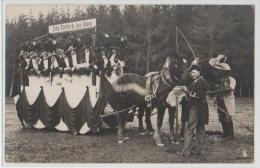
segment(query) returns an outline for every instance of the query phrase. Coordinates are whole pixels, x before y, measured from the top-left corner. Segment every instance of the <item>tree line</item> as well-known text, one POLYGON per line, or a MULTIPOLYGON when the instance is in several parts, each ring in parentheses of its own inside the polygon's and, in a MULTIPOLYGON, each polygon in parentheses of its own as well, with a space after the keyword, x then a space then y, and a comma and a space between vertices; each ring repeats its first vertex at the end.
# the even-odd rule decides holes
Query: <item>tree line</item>
POLYGON ((78 8, 73 11, 69 9, 62 9, 52 8, 50 12, 46 15, 40 12, 37 18, 30 15, 21 14, 16 22, 6 20, 6 79, 5 83, 6 87, 6 95, 9 95, 13 80, 17 74, 19 45, 23 42, 48 33, 48 25, 94 18, 97 18, 97 32, 101 32, 116 36, 117 35, 126 36, 128 40, 126 56, 129 64, 130 72, 144 74, 150 71, 158 70, 166 57, 173 55, 177 50, 180 55, 184 54, 192 57, 192 53, 185 40, 176 29, 177 26, 180 29, 192 48, 194 53, 202 60, 207 60, 220 54, 225 54, 232 69, 232 75, 237 79, 237 86, 235 92, 236 96, 243 97, 254 97, 254 6, 240 5, 175 5, 128 5, 124 6, 110 5, 90 5, 83 8, 78 8))

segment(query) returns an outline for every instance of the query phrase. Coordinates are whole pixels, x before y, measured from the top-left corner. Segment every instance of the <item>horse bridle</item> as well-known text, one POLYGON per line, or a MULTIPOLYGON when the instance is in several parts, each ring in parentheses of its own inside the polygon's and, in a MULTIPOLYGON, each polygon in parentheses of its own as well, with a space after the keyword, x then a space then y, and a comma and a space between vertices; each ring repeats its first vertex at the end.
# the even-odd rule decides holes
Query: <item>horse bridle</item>
MULTIPOLYGON (((168 75, 168 78, 166 74, 165 75, 166 71, 165 70, 161 70, 159 75, 160 75, 159 79, 156 84, 155 89, 153 89, 152 94, 145 97, 145 101, 150 101, 155 98, 159 96, 156 95, 160 95, 167 91, 168 89, 173 87, 174 81, 172 80, 170 75, 168 75), (162 83, 166 86, 166 89, 165 89, 158 94, 157 92, 159 85, 161 79, 162 83)), ((174 75, 175 80, 177 81, 179 78, 174 75)), ((168 68, 167 71, 169 71, 168 68)))
MULTIPOLYGON (((167 67, 165 70, 161 70, 160 74, 160 78, 162 79, 163 84, 167 86, 168 87, 172 87, 172 86, 174 82, 171 77, 170 75, 166 75, 165 72, 166 74, 166 70, 169 74, 169 70, 167 67)), ((174 73, 173 75, 174 78, 177 82, 179 79, 174 73)))

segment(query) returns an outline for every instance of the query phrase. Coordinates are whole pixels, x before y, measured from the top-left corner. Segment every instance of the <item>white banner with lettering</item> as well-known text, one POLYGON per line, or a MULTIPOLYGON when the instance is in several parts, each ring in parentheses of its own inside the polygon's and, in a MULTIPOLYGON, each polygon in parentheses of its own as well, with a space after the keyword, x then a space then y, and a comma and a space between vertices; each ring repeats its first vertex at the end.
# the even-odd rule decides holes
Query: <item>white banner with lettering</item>
POLYGON ((96 19, 89 19, 87 20, 83 20, 74 22, 62 23, 64 24, 50 25, 49 28, 49 33, 61 33, 69 31, 76 31, 85 29, 94 28, 96 27, 96 19))

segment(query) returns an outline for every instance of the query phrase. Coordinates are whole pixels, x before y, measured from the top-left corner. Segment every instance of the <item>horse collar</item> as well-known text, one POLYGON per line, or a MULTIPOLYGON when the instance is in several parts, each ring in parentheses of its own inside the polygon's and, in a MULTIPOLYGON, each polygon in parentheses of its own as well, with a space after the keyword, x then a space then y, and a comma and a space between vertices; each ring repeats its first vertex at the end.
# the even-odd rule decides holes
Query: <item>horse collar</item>
MULTIPOLYGON (((166 86, 171 87, 173 83, 173 81, 170 76, 167 78, 164 71, 161 71, 161 77, 162 81, 166 86)), ((178 79, 174 74, 175 79, 177 80, 178 79)))

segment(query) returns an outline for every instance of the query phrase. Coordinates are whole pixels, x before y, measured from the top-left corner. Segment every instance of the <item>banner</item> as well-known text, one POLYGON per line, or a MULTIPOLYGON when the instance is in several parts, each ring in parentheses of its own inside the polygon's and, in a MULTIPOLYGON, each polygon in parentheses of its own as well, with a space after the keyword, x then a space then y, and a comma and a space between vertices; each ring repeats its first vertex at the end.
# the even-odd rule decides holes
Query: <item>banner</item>
POLYGON ((49 28, 49 33, 61 33, 71 31, 76 31, 85 29, 94 28, 96 27, 96 19, 89 19, 87 20, 83 20, 74 22, 62 23, 64 24, 50 25, 49 28))

